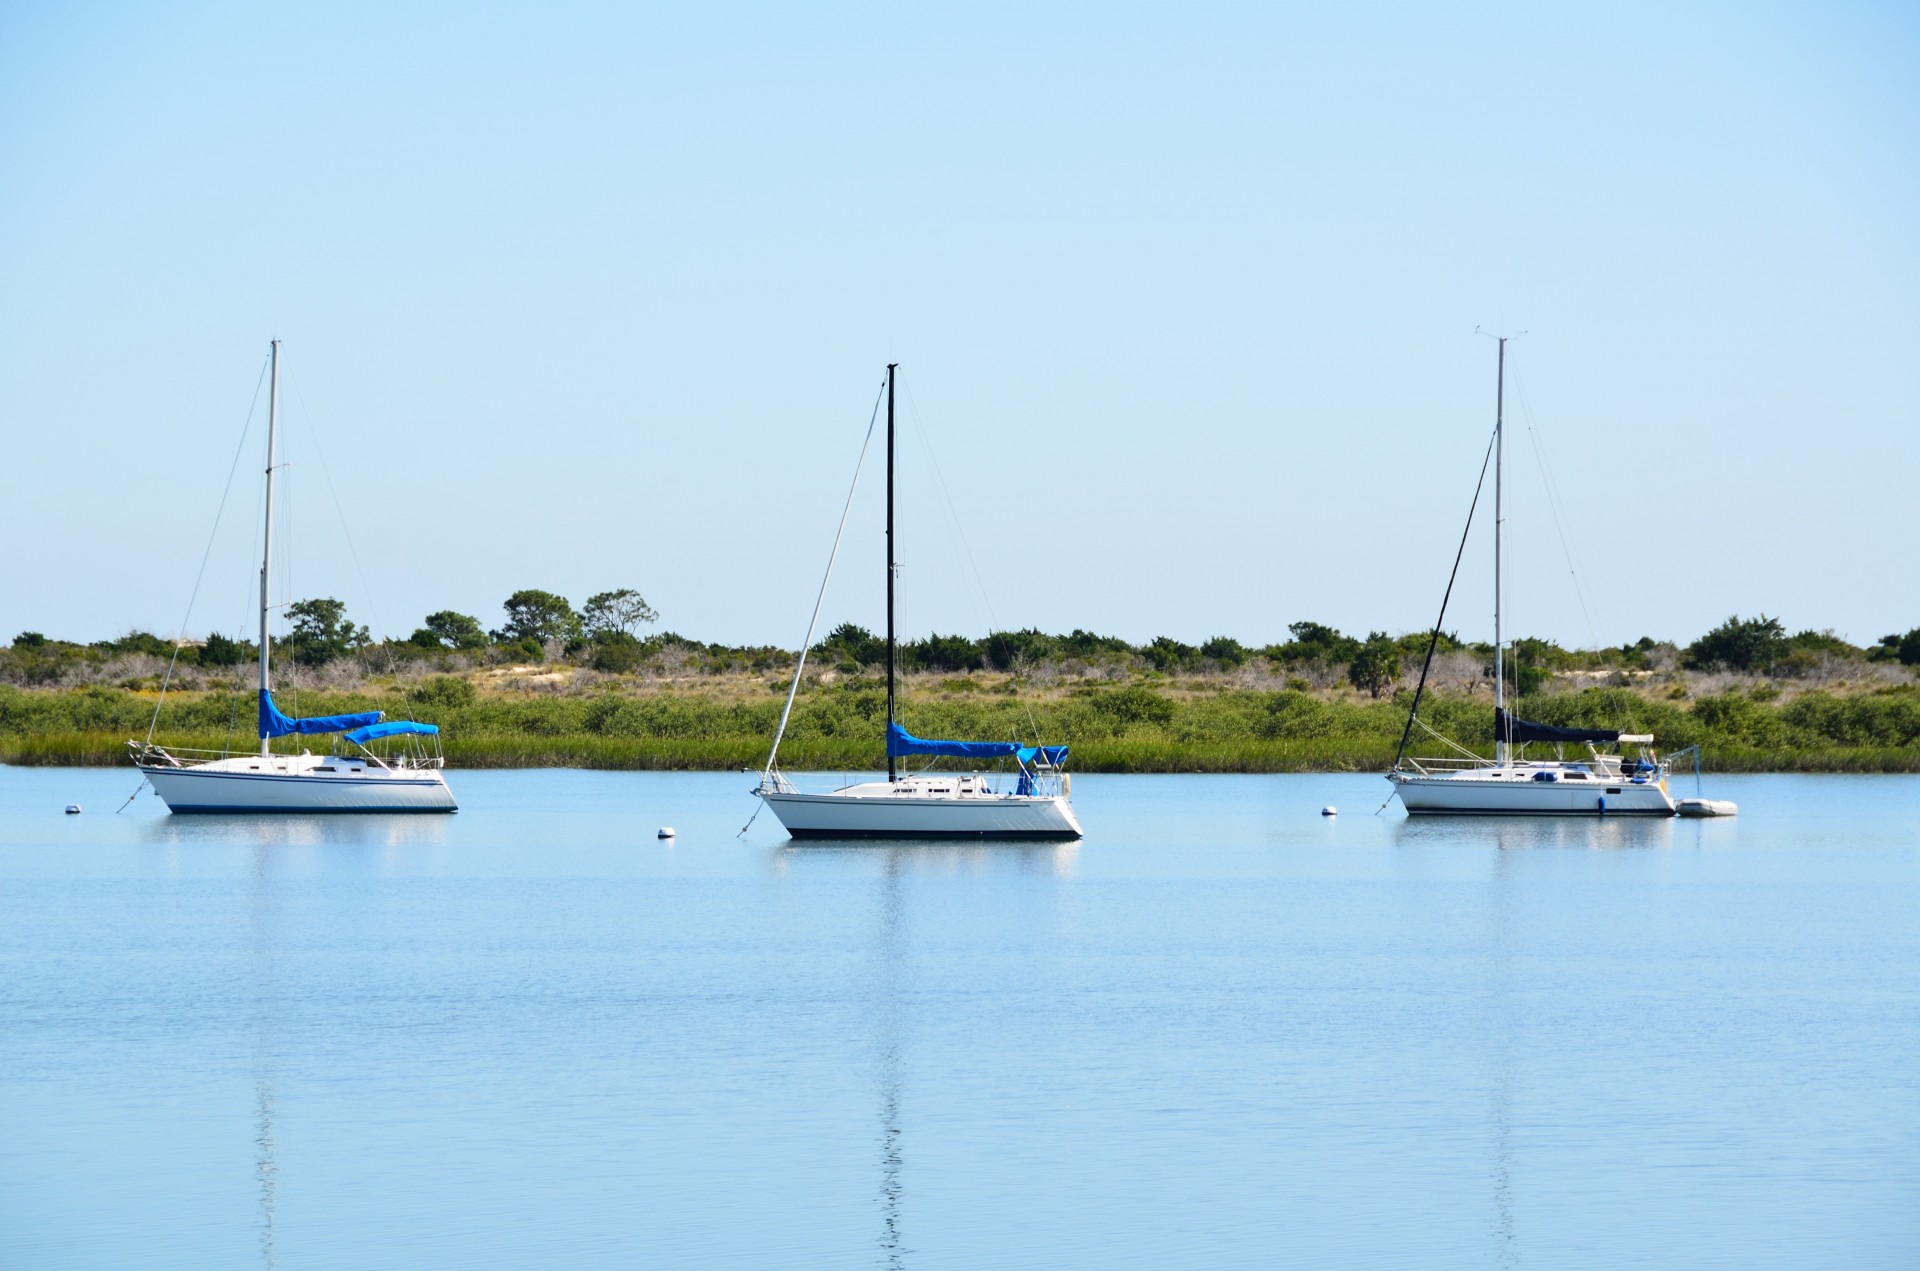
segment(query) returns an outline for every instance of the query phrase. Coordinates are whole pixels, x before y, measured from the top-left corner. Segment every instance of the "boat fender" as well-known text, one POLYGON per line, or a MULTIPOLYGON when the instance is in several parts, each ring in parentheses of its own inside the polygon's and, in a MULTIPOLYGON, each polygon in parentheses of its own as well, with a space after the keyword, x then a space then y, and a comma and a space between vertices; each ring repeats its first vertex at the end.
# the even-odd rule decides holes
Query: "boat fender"
POLYGON ((1062 795, 1069 798, 1071 794, 1071 774, 1062 774, 1062 795))
POLYGON ((1606 812, 1606 801, 1604 795, 1598 799, 1597 810, 1599 815, 1604 816, 1606 812))

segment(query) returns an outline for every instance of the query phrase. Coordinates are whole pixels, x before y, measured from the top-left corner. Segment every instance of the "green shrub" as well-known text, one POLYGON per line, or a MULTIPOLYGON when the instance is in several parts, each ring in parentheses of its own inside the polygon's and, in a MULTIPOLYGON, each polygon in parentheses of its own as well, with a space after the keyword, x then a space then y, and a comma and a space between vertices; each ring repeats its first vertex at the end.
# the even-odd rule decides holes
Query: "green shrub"
POLYGON ((1359 651, 1360 642, 1329 626, 1310 621, 1301 621, 1288 625, 1292 640, 1282 645, 1270 645, 1263 651, 1271 660, 1287 663, 1323 661, 1331 665, 1346 664, 1359 651))
POLYGON ((1162 695, 1142 686, 1131 685, 1122 688, 1088 690, 1085 698, 1094 713, 1123 725, 1138 723, 1165 724, 1173 720, 1175 705, 1162 695))
POLYGON ((984 643, 984 655, 988 665, 997 670, 1011 670, 1017 662, 1038 662, 1058 656, 1063 648, 1061 642, 1035 629, 991 632, 984 643))
POLYGON ((1779 620, 1762 614, 1753 620, 1733 616, 1688 646, 1683 657, 1683 666, 1697 670, 1727 669, 1738 670, 1759 670, 1767 668, 1787 653, 1789 647, 1785 631, 1779 620))
POLYGON ((1246 662, 1250 653, 1238 640, 1226 636, 1215 636, 1202 643, 1198 651, 1202 657, 1215 662, 1226 668, 1237 668, 1246 662))
POLYGON ((1158 637, 1140 649, 1140 656, 1156 669, 1164 673, 1185 669, 1199 662, 1200 652, 1196 647, 1163 636, 1158 637))
POLYGON ((408 695, 410 702, 418 707, 443 710, 464 708, 472 705, 476 699, 476 691, 471 683, 461 677, 441 675, 429 677, 416 686, 408 695))
POLYGON ((1784 741, 1785 733, 1778 715, 1743 692, 1729 693, 1698 699, 1691 714, 1707 733, 1716 739, 1739 742, 1758 747, 1777 745, 1784 741))
POLYGON ((590 664, 597 671, 619 674, 630 673, 640 668, 647 660, 647 653, 640 640, 624 632, 609 632, 593 640, 590 664))

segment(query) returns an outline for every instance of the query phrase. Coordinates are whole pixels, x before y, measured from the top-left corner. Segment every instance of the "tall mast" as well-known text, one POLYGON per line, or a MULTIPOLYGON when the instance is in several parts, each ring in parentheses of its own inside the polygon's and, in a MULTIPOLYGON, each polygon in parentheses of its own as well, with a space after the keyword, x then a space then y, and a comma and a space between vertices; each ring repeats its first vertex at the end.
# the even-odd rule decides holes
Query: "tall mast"
MULTIPOLYGON (((1503 479, 1504 359, 1506 337, 1499 338, 1499 349, 1496 406, 1496 465, 1494 556, 1494 607, 1496 702, 1497 720, 1504 711, 1504 675, 1501 619, 1503 510, 1502 505, 1503 479)), ((1508 742, 1504 729, 1498 729, 1496 739, 1496 764, 1503 764, 1507 761, 1508 742)))
MULTIPOLYGON (((273 535, 273 481, 277 420, 280 340, 271 340, 271 373, 264 516, 265 531, 261 574, 259 642, 259 689, 263 699, 271 689, 269 659, 270 570, 273 535)), ((264 756, 270 753, 270 741, 264 734, 260 740, 260 753, 264 756)))
POLYGON ((890 744, 895 718, 896 641, 895 630, 894 488, 895 460, 895 381, 897 364, 888 364, 887 439, 886 551, 887 557, 887 675, 888 775, 889 784, 897 780, 897 766, 890 744))

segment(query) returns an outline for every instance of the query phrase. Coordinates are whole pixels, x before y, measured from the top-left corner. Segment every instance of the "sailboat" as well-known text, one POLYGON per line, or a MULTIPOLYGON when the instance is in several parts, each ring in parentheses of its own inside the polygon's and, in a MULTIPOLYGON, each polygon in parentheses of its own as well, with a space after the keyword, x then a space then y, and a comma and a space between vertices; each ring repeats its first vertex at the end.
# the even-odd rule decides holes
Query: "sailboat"
POLYGON ((453 812, 457 805, 443 776, 437 725, 407 720, 386 721, 380 711, 300 718, 284 715, 273 700, 270 659, 271 567, 274 521, 273 497, 280 370, 281 341, 272 340, 264 519, 265 535, 261 570, 258 669, 258 753, 240 755, 166 748, 151 742, 128 742, 135 764, 173 813, 236 812, 453 812), (336 735, 354 749, 335 748, 327 755, 275 753, 272 740, 295 735, 336 735), (391 739, 403 750, 383 757, 369 743, 391 739))
POLYGON ((849 785, 829 793, 804 793, 777 769, 777 753, 799 686, 814 631, 810 623, 765 769, 754 791, 794 838, 882 838, 1077 839, 1083 835, 1070 801, 1070 779, 1062 770, 1069 748, 996 741, 931 740, 915 737, 896 718, 897 657, 894 596, 897 567, 894 554, 895 403, 897 364, 888 364, 886 382, 887 434, 887 605, 886 780, 849 785), (1013 789, 1003 788, 1002 779, 981 772, 901 774, 900 760, 913 757, 1014 760, 1013 789))
POLYGON ((1491 761, 1455 745, 1455 757, 1411 758, 1405 753, 1425 683, 1425 671, 1415 694, 1395 765, 1386 775, 1408 814, 1503 815, 1675 815, 1677 809, 1667 789, 1668 763, 1655 754, 1652 734, 1630 734, 1614 730, 1557 727, 1521 719, 1506 710, 1503 636, 1501 628, 1505 337, 1499 343, 1495 438, 1494 607, 1495 754, 1491 761), (1556 749, 1554 759, 1527 758, 1528 744, 1552 744, 1556 749), (1565 758, 1566 745, 1584 746, 1586 757, 1565 758), (1619 750, 1628 745, 1638 748, 1631 758, 1619 750))

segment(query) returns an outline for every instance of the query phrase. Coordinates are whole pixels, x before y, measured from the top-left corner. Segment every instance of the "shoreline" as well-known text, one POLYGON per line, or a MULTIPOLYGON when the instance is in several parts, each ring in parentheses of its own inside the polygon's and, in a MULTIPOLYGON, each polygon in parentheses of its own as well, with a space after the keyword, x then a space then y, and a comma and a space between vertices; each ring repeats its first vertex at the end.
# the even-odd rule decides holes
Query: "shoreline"
MULTIPOLYGON (((619 771, 757 772, 767 761, 764 744, 755 749, 727 740, 676 744, 589 735, 450 739, 446 746, 447 771, 563 769, 619 771)), ((1394 746, 1380 748, 1361 739, 1324 739, 1310 747, 1284 742, 1172 746, 1093 741, 1073 746, 1068 770, 1075 773, 1225 775, 1385 773, 1392 763, 1394 746)), ((1770 749, 1745 747, 1704 751, 1701 772, 1713 774, 1865 774, 1908 775, 1920 773, 1920 746, 1896 747, 1851 746, 1803 750, 1785 758, 1770 749)), ((131 768, 124 733, 66 731, 0 737, 0 765, 15 767, 131 768)), ((791 773, 884 772, 885 756, 878 746, 859 745, 824 753, 813 747, 783 747, 781 769, 791 773)), ((220 749, 223 739, 190 737, 177 743, 184 748, 220 749)))
MULTIPOLYGON (((1206 676, 1035 681, 986 675, 910 677, 899 694, 899 719, 918 736, 1043 742, 1070 747, 1072 772, 1384 773, 1399 749, 1412 695, 1405 691, 1373 697, 1349 688, 1206 676)), ((450 769, 759 770, 765 763, 787 688, 774 677, 741 673, 666 683, 639 677, 582 676, 541 686, 500 687, 482 676, 437 675, 333 690, 288 688, 280 702, 289 715, 336 714, 374 709, 439 725, 450 769)), ((1652 734, 1662 755, 1699 745, 1703 772, 1920 772, 1920 683, 1822 686, 1771 683, 1610 686, 1574 682, 1526 696, 1515 713, 1548 724, 1652 734)), ((124 766, 128 739, 148 737, 160 698, 144 686, 94 684, 69 688, 0 687, 0 763, 18 766, 124 766)), ((791 772, 884 770, 885 685, 869 677, 824 675, 803 684, 780 749, 781 767, 791 772)), ((166 695, 154 740, 177 749, 246 752, 256 747, 251 690, 179 689, 166 695)), ((1427 693, 1420 710, 1422 725, 1487 758, 1493 749, 1491 693, 1475 688, 1427 693)), ((1407 753, 1418 758, 1447 753, 1444 745, 1416 729, 1407 753)), ((309 735, 304 747, 317 752, 340 743, 309 735)))

